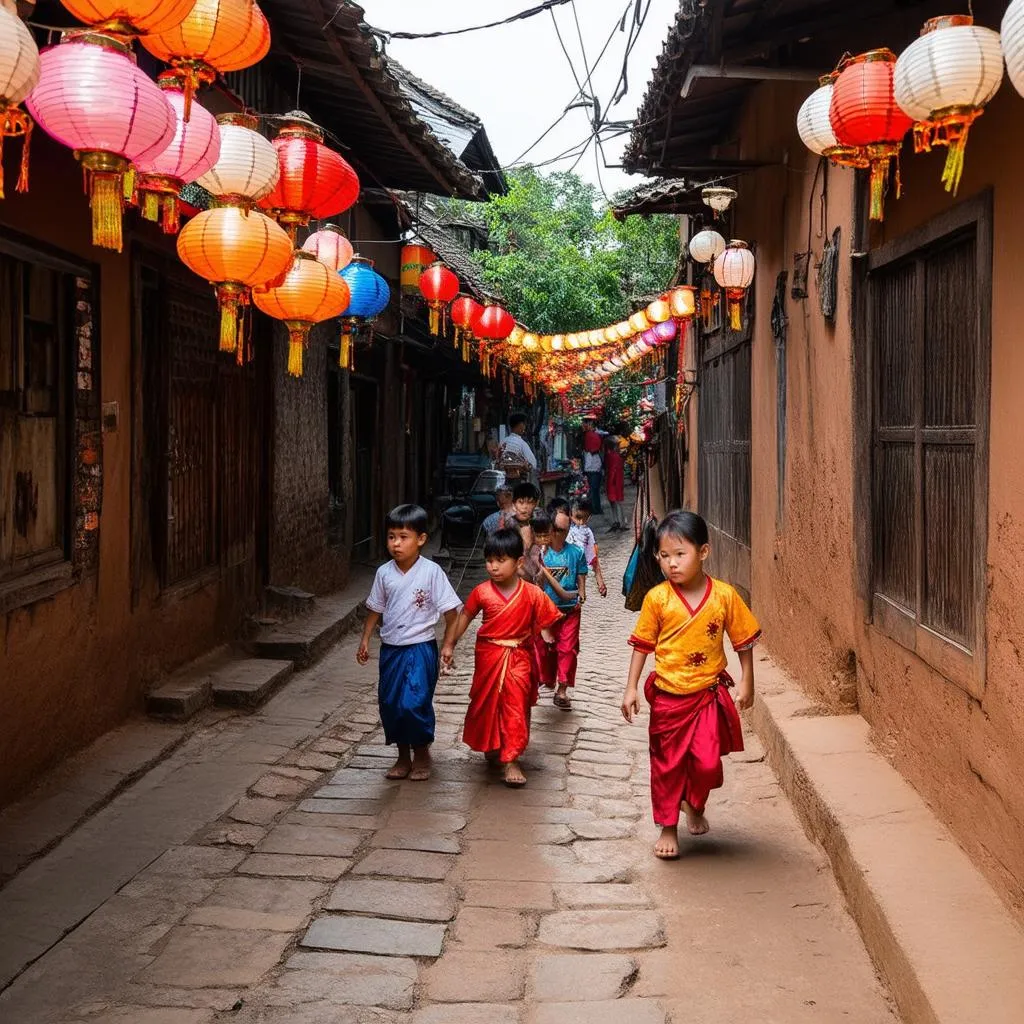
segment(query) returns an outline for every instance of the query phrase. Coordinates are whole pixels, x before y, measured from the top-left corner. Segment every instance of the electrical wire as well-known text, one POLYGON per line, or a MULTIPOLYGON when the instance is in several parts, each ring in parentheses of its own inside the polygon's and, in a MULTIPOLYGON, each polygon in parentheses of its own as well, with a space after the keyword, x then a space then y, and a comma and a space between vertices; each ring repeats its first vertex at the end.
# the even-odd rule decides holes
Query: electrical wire
MULTIPOLYGON (((369 29, 374 34, 389 39, 411 40, 428 39, 459 35, 502 26, 531 18, 555 7, 562 6, 570 0, 544 0, 540 4, 507 17, 488 23, 451 30, 442 30, 422 33, 410 32, 391 32, 374 28, 369 29)), ((345 3, 339 3, 335 17, 345 3)))

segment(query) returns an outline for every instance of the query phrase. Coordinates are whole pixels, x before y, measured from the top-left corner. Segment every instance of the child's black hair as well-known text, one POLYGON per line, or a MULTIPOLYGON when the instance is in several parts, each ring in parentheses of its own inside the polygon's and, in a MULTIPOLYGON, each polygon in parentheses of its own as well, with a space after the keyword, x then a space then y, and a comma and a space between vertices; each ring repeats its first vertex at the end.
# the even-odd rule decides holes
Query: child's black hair
POLYGON ((484 559, 501 559, 510 558, 516 561, 524 556, 524 545, 520 530, 513 528, 502 528, 489 535, 486 539, 484 546, 484 559))
POLYGON ((428 533, 428 515, 425 509, 415 504, 402 504, 392 509, 386 516, 385 530, 398 529, 409 529, 420 535, 428 533))
POLYGON ((709 533, 706 521, 699 515, 693 512, 677 510, 667 514, 658 526, 657 537, 659 542, 666 537, 672 537, 685 539, 699 548, 709 543, 709 533))
POLYGON ((565 498, 559 497, 555 497, 548 503, 547 510, 548 514, 553 520, 556 514, 561 512, 570 513, 570 503, 565 498))
POLYGON ((517 427, 528 423, 528 416, 523 413, 515 413, 510 416, 508 421, 510 429, 513 430, 517 427))
POLYGON ((593 511, 593 506, 591 500, 586 497, 578 497, 572 501, 572 510, 573 514, 592 515, 593 511))
POLYGON ((518 501, 522 499, 526 499, 540 502, 540 493, 537 487, 532 483, 528 481, 523 481, 515 485, 513 492, 513 500, 518 501))
POLYGON ((539 510, 534 513, 530 524, 535 534, 550 534, 553 527, 552 519, 546 512, 539 510))

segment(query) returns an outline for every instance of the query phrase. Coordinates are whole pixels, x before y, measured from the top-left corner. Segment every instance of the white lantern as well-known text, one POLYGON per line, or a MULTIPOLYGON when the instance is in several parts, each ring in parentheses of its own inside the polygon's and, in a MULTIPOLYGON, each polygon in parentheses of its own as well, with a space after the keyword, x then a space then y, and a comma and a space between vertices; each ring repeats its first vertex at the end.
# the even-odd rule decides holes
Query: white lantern
POLYGON ((238 197, 253 202, 269 194, 275 187, 280 176, 280 161, 276 150, 270 141, 255 130, 258 123, 255 118, 244 114, 226 114, 217 116, 221 137, 220 155, 215 165, 197 180, 198 185, 217 197, 238 197))
POLYGON ((1014 87, 1020 94, 1024 96, 1024 0, 1012 0, 1004 15, 1001 26, 1001 41, 1008 75, 1014 87))
POLYGON ((925 23, 920 36, 898 58, 894 72, 894 97, 903 111, 915 120, 914 139, 916 152, 928 152, 934 146, 948 146, 948 155, 942 178, 947 191, 956 192, 961 178, 965 148, 970 127, 1000 87, 1003 75, 1002 52, 999 33, 973 24, 973 18, 967 15, 953 15, 930 19, 925 23))
POLYGON ((745 293, 752 283, 755 275, 756 263, 754 255, 744 241, 732 240, 725 251, 716 258, 714 265, 714 275, 717 283, 725 290, 730 312, 730 328, 738 332, 742 327, 742 305, 745 293))
MULTIPOLYGON (((31 118, 18 106, 38 84, 40 72, 40 56, 31 32, 18 16, 14 0, 0 0, 0 156, 4 137, 28 136, 32 128, 31 118)), ((21 169, 17 186, 18 192, 27 190, 28 148, 27 137, 22 154, 21 169)), ((0 166, 0 200, 4 197, 2 164, 0 166)))
POLYGON ((721 213, 727 211, 739 194, 734 189, 726 187, 709 186, 702 189, 702 201, 715 212, 716 217, 721 213))
POLYGON ((834 86, 838 73, 834 72, 819 79, 819 88, 804 101, 797 116, 797 128, 801 139, 810 151, 820 156, 824 156, 838 166, 865 168, 869 165, 862 151, 856 147, 843 146, 838 143, 831 123, 830 112, 834 86))
POLYGON ((689 247, 691 257, 698 263, 707 264, 716 259, 726 249, 726 242, 723 236, 716 231, 709 229, 705 229, 696 234, 691 240, 689 247))

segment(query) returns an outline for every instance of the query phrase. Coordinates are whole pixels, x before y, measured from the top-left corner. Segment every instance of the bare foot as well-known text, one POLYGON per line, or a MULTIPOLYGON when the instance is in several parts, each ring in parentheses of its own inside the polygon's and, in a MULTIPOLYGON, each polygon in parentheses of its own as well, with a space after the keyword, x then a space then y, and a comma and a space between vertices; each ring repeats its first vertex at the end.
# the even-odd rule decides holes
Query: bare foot
POLYGON ((527 781, 526 777, 517 761, 512 761, 505 765, 504 781, 506 785, 513 787, 520 787, 525 785, 527 781))
POLYGON ((677 859, 679 855, 678 832, 676 826, 664 826, 654 849, 655 856, 664 860, 672 860, 677 859))
POLYGON ((412 762, 406 754, 405 756, 400 756, 393 766, 386 774, 386 779, 391 780, 402 780, 408 778, 412 770, 412 762))
POLYGON ((431 777, 432 761, 429 748, 420 748, 415 751, 411 769, 409 776, 410 781, 426 781, 431 777))
POLYGON ((690 805, 684 801, 682 806, 686 817, 688 830, 691 835, 696 836, 700 836, 709 832, 710 826, 703 812, 698 812, 690 805))

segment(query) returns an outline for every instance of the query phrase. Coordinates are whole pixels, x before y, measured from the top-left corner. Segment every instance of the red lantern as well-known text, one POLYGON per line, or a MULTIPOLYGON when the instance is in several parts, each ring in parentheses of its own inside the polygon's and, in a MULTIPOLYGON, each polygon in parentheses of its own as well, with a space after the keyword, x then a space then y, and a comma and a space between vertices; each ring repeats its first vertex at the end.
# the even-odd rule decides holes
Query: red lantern
POLYGON ((496 304, 488 304, 480 310, 472 322, 473 331, 476 337, 483 340, 496 341, 506 340, 515 327, 515 320, 506 310, 496 304))
POLYGON ((356 173, 342 156, 323 144, 324 132, 301 111, 293 111, 281 119, 281 128, 273 143, 278 155, 281 171, 277 185, 259 204, 294 237, 297 226, 306 226, 312 218, 326 219, 347 210, 357 201, 360 185, 356 173))
POLYGON ((884 198, 891 162, 896 159, 896 196, 901 195, 898 161, 903 138, 912 126, 912 119, 900 108, 895 99, 893 82, 896 57, 889 49, 878 49, 854 57, 843 66, 833 88, 830 110, 831 125, 840 146, 862 148, 871 168, 871 220, 884 220, 884 198))
POLYGON ((443 314, 447 305, 453 301, 459 293, 459 278, 440 262, 437 262, 422 273, 419 282, 419 290, 427 301, 430 309, 429 322, 431 332, 436 336, 444 329, 443 314))
POLYGON ((459 295, 451 304, 449 311, 450 318, 455 330, 455 336, 454 343, 456 347, 460 346, 465 335, 471 332, 473 320, 482 311, 482 307, 471 297, 464 295, 459 295))

